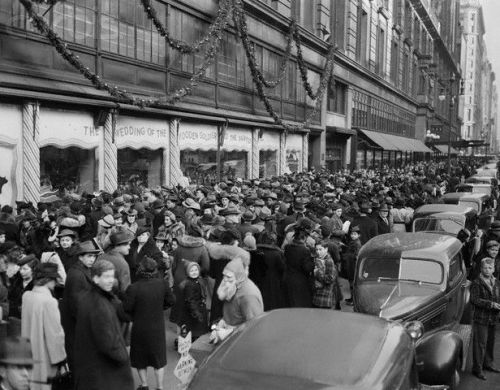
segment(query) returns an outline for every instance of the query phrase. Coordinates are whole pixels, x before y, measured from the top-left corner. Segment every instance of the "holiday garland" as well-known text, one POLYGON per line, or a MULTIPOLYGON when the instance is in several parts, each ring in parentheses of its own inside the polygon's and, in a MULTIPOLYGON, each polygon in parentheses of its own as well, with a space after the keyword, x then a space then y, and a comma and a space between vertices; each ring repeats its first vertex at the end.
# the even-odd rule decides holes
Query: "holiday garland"
POLYGON ((228 1, 221 1, 216 17, 213 23, 209 26, 208 33, 201 39, 193 44, 189 44, 180 40, 174 39, 163 25, 159 18, 156 10, 152 5, 151 0, 140 0, 149 19, 151 19, 159 34, 164 37, 169 46, 183 54, 190 54, 199 52, 201 48, 213 39, 223 31, 224 31, 229 22, 231 7, 228 1))
POLYGON ((333 71, 334 59, 334 49, 331 44, 328 50, 327 60, 320 79, 320 84, 315 94, 307 78, 307 67, 303 59, 301 47, 299 30, 293 18, 290 23, 286 49, 281 61, 278 76, 275 80, 266 80, 258 67, 255 55, 255 46, 249 39, 245 13, 241 0, 221 0, 217 15, 206 36, 192 45, 172 38, 163 26, 149 0, 141 0, 143 6, 148 17, 153 23, 158 32, 164 37, 170 46, 184 54, 192 54, 200 51, 203 46, 209 44, 205 51, 202 63, 190 79, 189 83, 163 99, 139 98, 134 96, 115 85, 110 85, 104 81, 81 62, 78 56, 73 53, 62 40, 49 26, 43 17, 39 16, 33 9, 33 2, 54 5, 61 0, 19 0, 26 10, 31 22, 49 41, 67 62, 80 72, 98 89, 103 89, 119 100, 143 107, 152 105, 161 106, 174 104, 187 95, 191 94, 192 90, 206 71, 213 63, 220 47, 220 42, 231 15, 239 37, 244 47, 247 60, 258 95, 268 113, 276 123, 283 127, 285 131, 304 129, 316 114, 333 71), (297 46, 297 60, 299 67, 302 81, 309 97, 315 101, 314 108, 308 114, 304 123, 299 126, 292 126, 284 122, 282 118, 276 113, 266 93, 264 88, 274 88, 284 79, 291 52, 292 38, 297 46))

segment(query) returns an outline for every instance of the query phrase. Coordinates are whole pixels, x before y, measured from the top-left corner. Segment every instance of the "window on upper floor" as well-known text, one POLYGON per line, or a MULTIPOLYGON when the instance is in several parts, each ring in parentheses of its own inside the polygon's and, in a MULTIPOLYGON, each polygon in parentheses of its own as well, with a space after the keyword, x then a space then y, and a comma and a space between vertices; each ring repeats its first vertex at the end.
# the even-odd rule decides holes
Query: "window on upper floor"
POLYGON ((467 117, 468 119, 466 120, 471 121, 472 117, 471 109, 468 109, 467 112, 467 117))
POLYGON ((377 41, 376 64, 376 72, 381 75, 384 75, 385 71, 385 58, 386 48, 386 36, 384 28, 378 25, 377 29, 378 33, 377 34, 377 41))
MULTIPOLYGON (((147 18, 142 6, 138 0, 121 0, 120 2, 112 0, 101 0, 101 28, 100 41, 102 50, 153 63, 161 64, 165 64, 166 46, 163 36, 162 38, 152 24, 151 20, 147 18)), ((164 4, 158 3, 155 5, 159 19, 166 25, 166 8, 164 4)))
POLYGON ((467 138, 470 138, 471 136, 471 127, 469 124, 467 127, 467 138))
POLYGON ((410 72, 411 62, 410 64, 408 49, 405 48, 403 55, 402 72, 402 90, 406 92, 409 92, 410 72))
POLYGON ((402 26, 402 0, 393 0, 393 9, 392 13, 394 21, 394 24, 401 26, 402 26))
POLYGON ((64 40, 90 46, 94 46, 95 14, 95 0, 67 0, 54 6, 52 15, 54 31, 64 40))
POLYGON ((390 78, 392 82, 396 87, 398 83, 399 69, 399 45, 397 41, 393 40, 391 46, 391 52, 390 73, 390 78))
POLYGON ((412 9, 408 0, 405 0, 404 17, 404 29, 405 37, 411 39, 412 39, 412 24, 413 20, 412 9))
POLYGON ((340 50, 345 50, 345 42, 346 32, 345 28, 346 24, 346 0, 331 0, 331 10, 332 10, 330 31, 334 34, 334 41, 340 50))
POLYGON ((346 100, 347 86, 344 84, 339 82, 332 79, 328 85, 327 108, 328 111, 337 113, 345 115, 346 111, 346 100))
POLYGON ((413 39, 414 49, 416 50, 420 50, 420 36, 421 38, 420 31, 420 22, 417 16, 414 19, 414 41, 413 39))
POLYGON ((316 33, 316 10, 317 4, 316 4, 318 0, 300 0, 298 5, 299 23, 301 25, 306 29, 312 32, 312 33, 316 33))
POLYGON ((368 40, 368 15, 366 11, 362 7, 362 1, 359 1, 358 7, 357 18, 357 35, 356 56, 356 60, 362 65, 366 66, 367 64, 368 46, 367 48, 368 40))

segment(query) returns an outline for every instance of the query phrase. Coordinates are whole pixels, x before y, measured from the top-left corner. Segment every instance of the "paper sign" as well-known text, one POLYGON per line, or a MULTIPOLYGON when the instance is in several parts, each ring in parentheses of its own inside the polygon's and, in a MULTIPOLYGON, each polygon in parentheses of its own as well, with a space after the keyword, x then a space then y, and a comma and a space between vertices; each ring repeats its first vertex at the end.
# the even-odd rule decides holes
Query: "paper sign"
POLYGON ((176 366, 174 370, 174 374, 184 385, 191 379, 192 375, 191 375, 195 367, 196 362, 192 356, 188 353, 187 353, 181 357, 176 366))
POLYGON ((191 332, 189 332, 186 336, 186 337, 179 336, 178 339, 178 352, 182 355, 187 354, 192 344, 192 339, 191 332))

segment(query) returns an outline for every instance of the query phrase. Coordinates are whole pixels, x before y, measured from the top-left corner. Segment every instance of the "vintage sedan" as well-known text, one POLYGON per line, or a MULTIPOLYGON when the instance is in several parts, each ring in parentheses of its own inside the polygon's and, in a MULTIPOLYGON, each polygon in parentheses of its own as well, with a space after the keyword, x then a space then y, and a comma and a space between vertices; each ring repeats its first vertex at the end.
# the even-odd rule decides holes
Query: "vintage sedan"
POLYGON ((466 277, 466 271, 462 256, 462 243, 451 235, 420 233, 393 233, 380 235, 367 242, 360 250, 356 267, 353 295, 355 311, 375 315, 382 318, 404 322, 416 320, 423 322, 425 334, 416 344, 417 354, 424 357, 428 354, 438 353, 441 363, 441 374, 427 375, 431 371, 427 370, 420 376, 422 382, 431 385, 455 385, 459 379, 460 368, 466 360, 466 352, 470 339, 462 340, 458 333, 461 322, 470 322, 469 303, 469 282, 466 277))
POLYGON ((487 230, 493 220, 493 214, 495 203, 494 199, 489 195, 480 193, 460 192, 445 193, 441 198, 445 204, 456 204, 473 207, 478 211, 478 227, 487 230))
POLYGON ((268 312, 249 322, 223 342, 200 367, 188 387, 193 390, 262 390, 325 390, 330 389, 369 390, 414 390, 428 388, 419 382, 419 376, 424 370, 429 369, 429 375, 441 375, 434 368, 438 366, 438 355, 429 353, 425 362, 415 353, 415 340, 421 336, 421 323, 409 323, 406 327, 399 323, 360 314, 318 309, 280 309, 268 312))
POLYGON ((477 234, 478 226, 478 221, 477 212, 475 208, 462 205, 448 204, 428 204, 422 206, 415 210, 412 225, 412 232, 432 232, 440 234, 448 234, 459 239, 463 244, 462 254, 466 267, 470 267, 473 257, 479 250, 481 241, 477 234))

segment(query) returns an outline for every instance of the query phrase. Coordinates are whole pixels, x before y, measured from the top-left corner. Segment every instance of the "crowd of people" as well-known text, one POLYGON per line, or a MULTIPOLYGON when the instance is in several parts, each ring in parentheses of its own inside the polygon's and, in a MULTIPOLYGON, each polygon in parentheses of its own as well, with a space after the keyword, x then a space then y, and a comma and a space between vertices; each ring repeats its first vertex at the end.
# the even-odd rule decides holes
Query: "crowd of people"
MULTIPOLYGON (((418 163, 397 169, 391 168, 332 172, 314 171, 256 180, 227 180, 208 186, 144 188, 141 183, 132 180, 112 193, 79 194, 67 189, 53 190, 48 179, 43 179, 41 201, 36 205, 21 201, 0 208, 0 319, 7 323, 10 334, 0 351, 0 375, 6 389, 50 389, 50 381, 66 363, 73 374, 75 389, 134 389, 132 367, 137 370, 141 389, 148 389, 147 368, 153 367, 157 389, 162 389, 167 353, 164 310, 170 308, 169 320, 178 326, 178 332, 191 332, 193 340, 210 332, 213 343, 223 339, 236 327, 265 311, 285 307, 312 307, 341 310, 341 302, 352 304, 350 297, 343 297, 338 277, 353 281, 357 254, 362 245, 376 235, 409 229, 414 210, 421 205, 435 202, 473 172, 474 165, 469 162, 455 164, 449 177, 444 163, 418 163), (22 371, 16 376, 8 375, 6 367, 22 368, 33 363, 33 372, 22 371), (4 351, 17 349, 20 364, 9 365, 12 361, 4 351), (32 355, 25 353, 28 345, 32 355)), ((489 256, 493 239, 485 242, 480 252, 489 256)))

